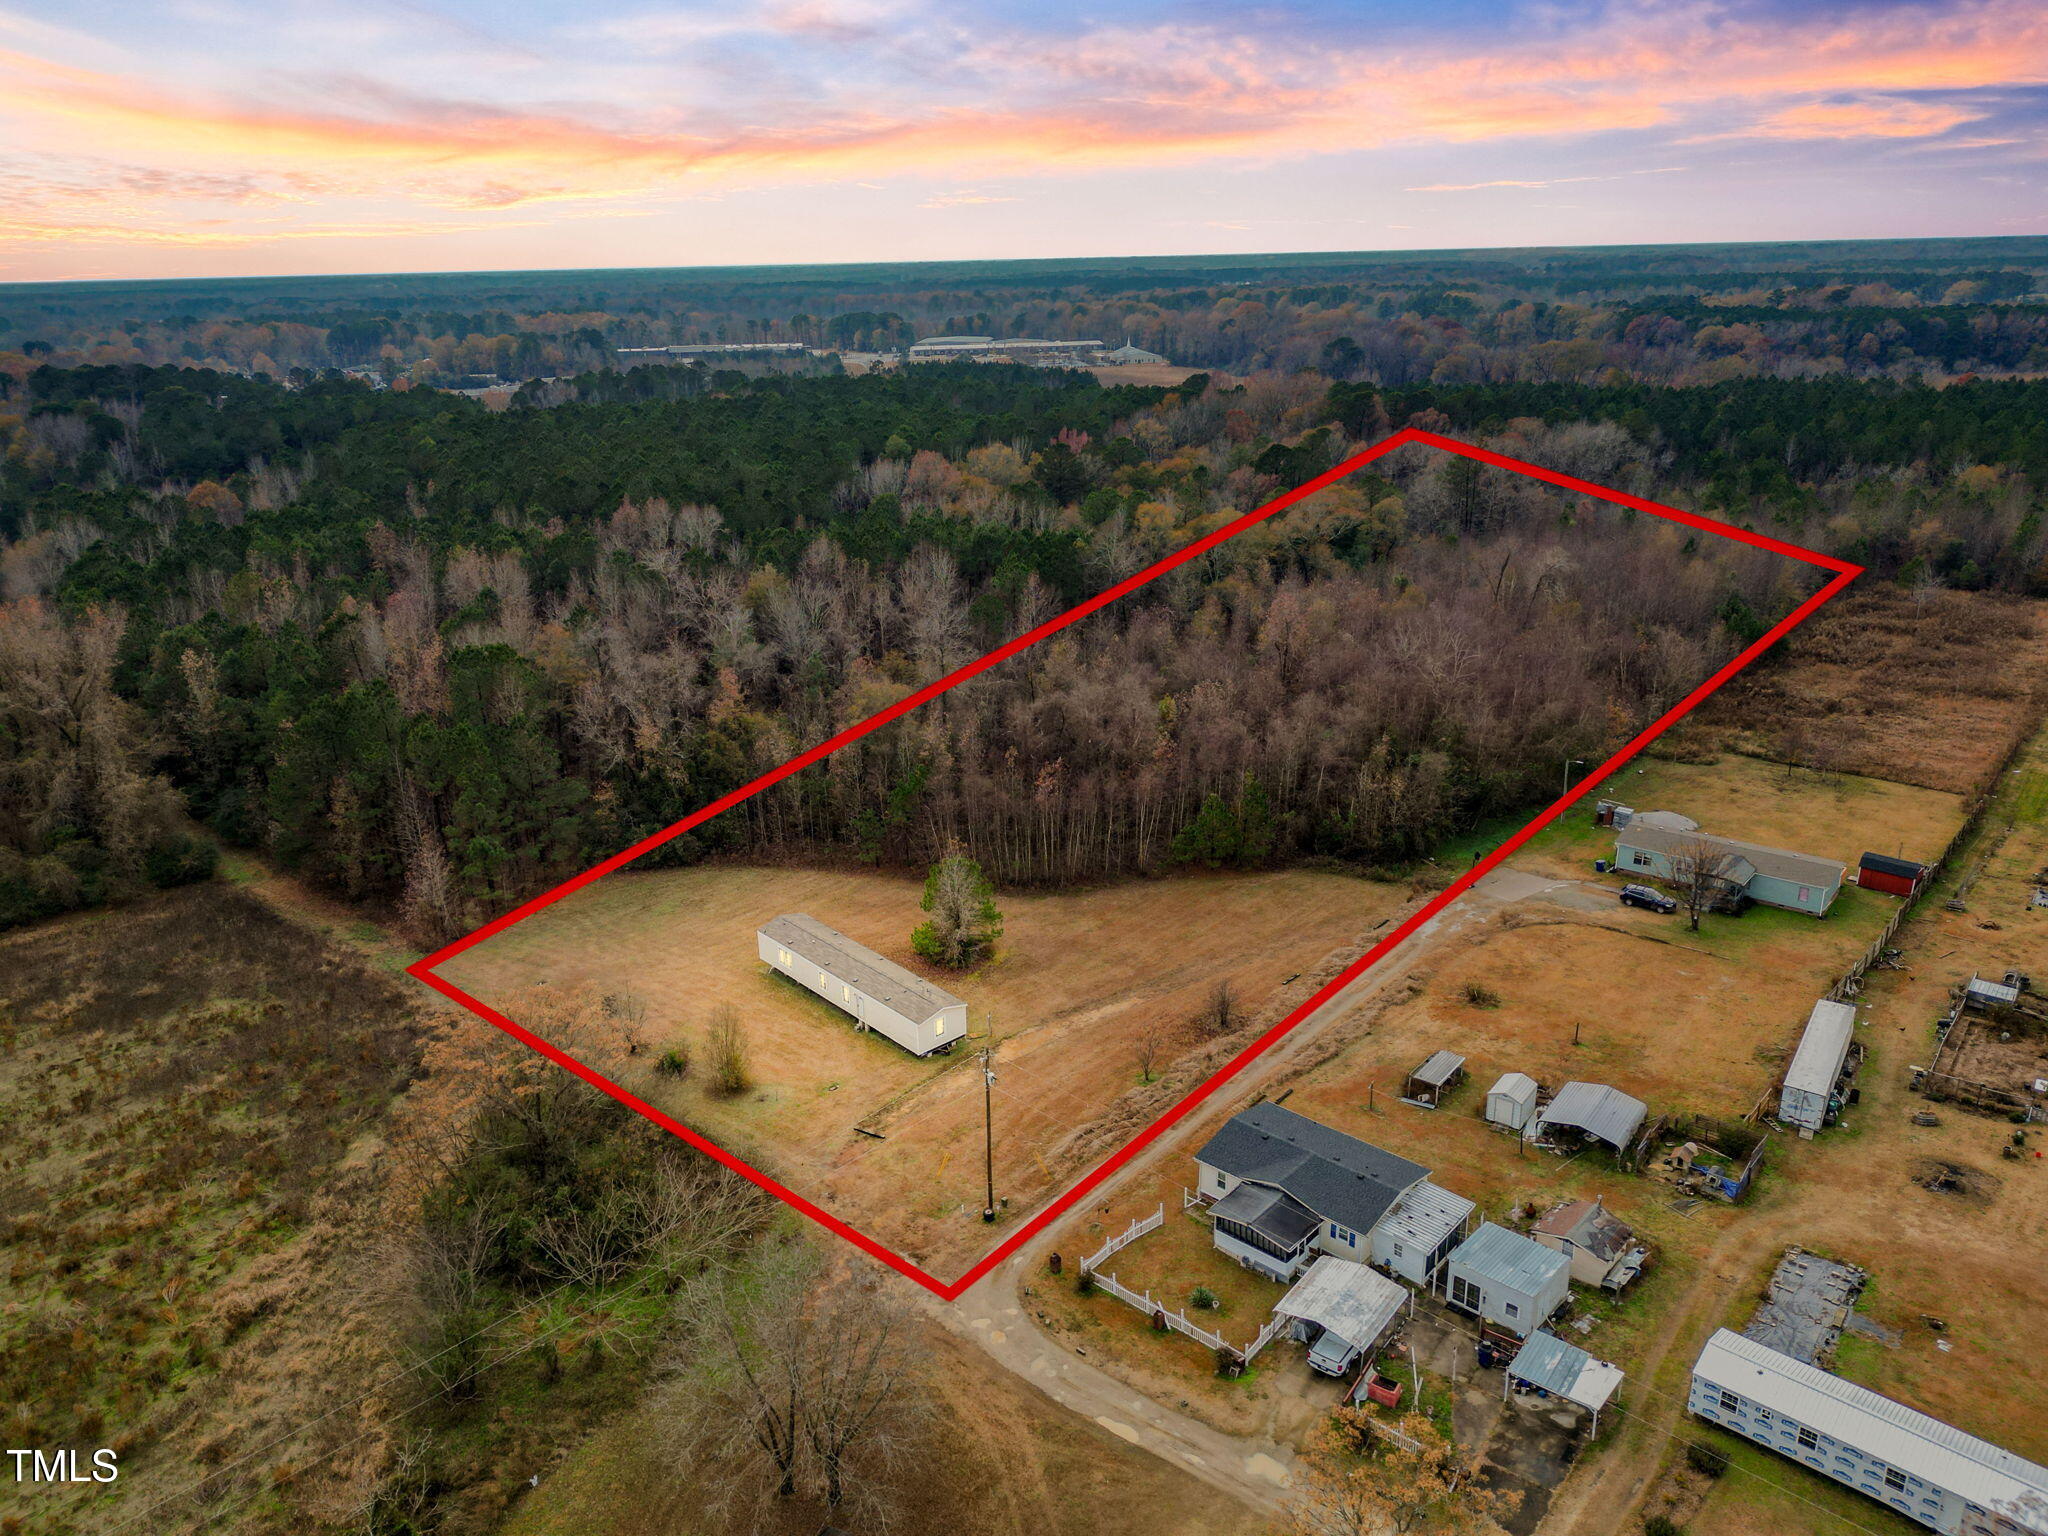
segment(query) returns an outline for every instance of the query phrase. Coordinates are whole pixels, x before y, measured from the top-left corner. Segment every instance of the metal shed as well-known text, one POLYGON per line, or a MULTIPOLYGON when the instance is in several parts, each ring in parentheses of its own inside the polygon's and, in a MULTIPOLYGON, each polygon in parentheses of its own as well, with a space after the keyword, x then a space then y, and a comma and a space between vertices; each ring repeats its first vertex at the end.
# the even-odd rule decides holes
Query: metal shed
POLYGON ((925 1056, 964 1037, 967 1029, 966 1003, 936 985, 806 914, 783 914, 756 931, 759 959, 854 1017, 860 1030, 872 1029, 916 1055, 925 1056))
POLYGON ((1805 1138, 1824 1127, 1834 1102, 1835 1089, 1854 1036, 1855 1010, 1851 1004, 1823 999, 1815 1004, 1785 1077, 1781 1091, 1778 1119, 1800 1128, 1805 1138))
POLYGON ((1274 1308, 1275 1314, 1292 1319, 1291 1336, 1311 1346, 1310 1364, 1326 1374, 1342 1375, 1359 1355, 1375 1349, 1412 1297, 1403 1286, 1360 1263, 1329 1255, 1320 1257, 1274 1308))
POLYGON ((1857 882, 1861 887, 1905 896, 1912 896, 1932 872, 1930 867, 1913 861, 1872 852, 1864 852, 1859 859, 1857 882))
POLYGON ((1536 1132, 1540 1137, 1555 1126, 1568 1128, 1610 1144, 1618 1153, 1627 1151, 1648 1112, 1644 1103, 1607 1085, 1576 1081, 1566 1083, 1537 1117, 1536 1132))
POLYGON ((1526 1131, 1536 1111, 1539 1087, 1535 1079, 1521 1072, 1510 1072, 1505 1074, 1489 1089, 1486 1104, 1487 1121, 1518 1131, 1526 1131))
POLYGON ((1409 1075, 1403 1093, 1403 1101, 1431 1109, 1438 1107, 1444 1094, 1461 1082, 1465 1074, 1465 1057, 1446 1049, 1439 1049, 1409 1075))
POLYGON ((1540 1329, 1530 1336, 1506 1368, 1503 1395, 1518 1381, 1540 1392, 1565 1399, 1591 1412, 1591 1433, 1597 1433, 1599 1414, 1624 1378, 1622 1370, 1540 1329))
POLYGON ((1569 1292, 1569 1259, 1522 1234, 1485 1222, 1451 1254, 1447 1264, 1445 1300, 1454 1308, 1471 1314, 1524 1339, 1563 1306, 1569 1292))

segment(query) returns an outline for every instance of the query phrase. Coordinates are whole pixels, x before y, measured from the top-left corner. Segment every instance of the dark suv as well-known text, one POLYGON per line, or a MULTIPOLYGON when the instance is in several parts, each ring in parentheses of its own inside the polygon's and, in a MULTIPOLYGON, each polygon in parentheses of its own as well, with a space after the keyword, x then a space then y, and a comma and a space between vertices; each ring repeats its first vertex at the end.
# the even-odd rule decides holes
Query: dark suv
POLYGON ((1620 900, 1622 904, 1641 908, 1668 915, 1678 911, 1678 904, 1675 899, 1652 888, 1638 884, 1626 884, 1620 890, 1620 900))

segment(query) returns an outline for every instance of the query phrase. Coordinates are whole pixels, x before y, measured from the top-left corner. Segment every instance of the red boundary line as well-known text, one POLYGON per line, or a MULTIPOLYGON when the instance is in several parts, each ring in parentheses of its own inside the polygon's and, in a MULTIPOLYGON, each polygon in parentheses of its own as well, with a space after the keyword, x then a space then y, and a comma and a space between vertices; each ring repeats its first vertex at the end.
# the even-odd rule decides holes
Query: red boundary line
POLYGON ((1757 533, 1605 487, 1417 428, 1406 428, 1296 488, 821 743, 660 832, 655 833, 406 968, 410 974, 945 1300, 956 1298, 1050 1225, 1380 959, 1471 887, 1548 824, 1862 574, 1862 567, 1757 533), (1422 444, 1832 571, 1834 577, 1561 797, 1192 1090, 1144 1130, 1043 1208, 959 1278, 945 1282, 591 1069, 433 972, 435 967, 1083 618, 1408 443, 1422 444))

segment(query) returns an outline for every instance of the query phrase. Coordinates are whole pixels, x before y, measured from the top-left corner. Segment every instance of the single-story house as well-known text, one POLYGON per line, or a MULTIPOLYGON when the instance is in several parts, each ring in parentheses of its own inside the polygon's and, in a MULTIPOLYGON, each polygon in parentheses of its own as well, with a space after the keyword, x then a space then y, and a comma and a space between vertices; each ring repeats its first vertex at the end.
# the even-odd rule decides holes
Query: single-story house
POLYGON ((1534 1240, 1567 1256, 1570 1278, 1580 1284, 1619 1291, 1640 1274, 1648 1259, 1648 1251, 1634 1240, 1633 1229, 1596 1200, 1566 1201, 1549 1212, 1531 1229, 1534 1240))
POLYGON ((1472 1209, 1471 1203, 1428 1183, 1428 1169, 1270 1102, 1237 1113, 1195 1154, 1200 1196, 1210 1203, 1213 1244, 1240 1263, 1282 1281, 1292 1281, 1321 1254, 1382 1265, 1426 1285, 1472 1209))
POLYGON ((967 1004, 950 993, 806 914, 783 914, 756 930, 759 959, 853 1016, 859 1030, 873 1030, 921 1057, 959 1041, 967 1032, 967 1004))
POLYGON ((1839 1108, 1837 1090, 1854 1036, 1855 1010, 1852 1004, 1824 999, 1815 1004, 1785 1076, 1781 1090, 1778 1119, 1799 1128, 1804 1139, 1825 1127, 1830 1113, 1839 1108))
POLYGON ((1445 1299, 1451 1306, 1525 1339, 1563 1307, 1569 1293, 1569 1261, 1565 1255, 1513 1231, 1486 1221, 1452 1253, 1447 1261, 1445 1299))
POLYGON ((1442 1096, 1461 1083, 1465 1075, 1465 1058, 1445 1048, 1436 1051, 1408 1076, 1402 1095, 1404 1102, 1433 1109, 1439 1106, 1442 1096))
POLYGON ((1327 1255, 1318 1258, 1274 1308, 1275 1314, 1290 1319, 1289 1336, 1310 1346, 1309 1364, 1321 1374, 1344 1376, 1362 1355, 1375 1351, 1406 1307, 1412 1307, 1412 1294, 1398 1283, 1359 1263, 1327 1255))
POLYGON ((2048 1536, 2048 1469, 1870 1390, 1725 1328, 1706 1341, 1693 1370, 1687 1406, 1694 1415, 1801 1463, 1946 1536, 2048 1536))
POLYGON ((1625 1377, 1618 1366, 1595 1359, 1587 1352, 1541 1329, 1530 1336, 1505 1369, 1503 1395, 1517 1386, 1569 1401, 1591 1412, 1590 1433, 1597 1434, 1599 1414, 1625 1377))
POLYGON ((1519 1132, 1527 1130, 1536 1114, 1539 1086, 1534 1078, 1519 1072, 1505 1073, 1489 1090, 1486 1103, 1486 1120, 1519 1132))
POLYGON ((1607 1085, 1575 1081, 1566 1083, 1536 1117, 1535 1133, 1538 1138, 1548 1135, 1556 1126, 1608 1143, 1618 1154, 1627 1151, 1648 1113, 1644 1103, 1607 1085))
POLYGON ((1680 875, 1678 864, 1690 857, 1692 849, 1703 845, 1726 859, 1721 875, 1731 889, 1754 902, 1818 916, 1826 915, 1846 879, 1846 867, 1836 861, 1703 833, 1647 824, 1647 818, 1639 816, 1617 836, 1615 867, 1621 874, 1673 883, 1680 875))
POLYGON ((1866 851, 1859 859, 1857 882, 1862 888, 1904 896, 1913 896, 1933 873, 1933 868, 1913 861, 1866 851))

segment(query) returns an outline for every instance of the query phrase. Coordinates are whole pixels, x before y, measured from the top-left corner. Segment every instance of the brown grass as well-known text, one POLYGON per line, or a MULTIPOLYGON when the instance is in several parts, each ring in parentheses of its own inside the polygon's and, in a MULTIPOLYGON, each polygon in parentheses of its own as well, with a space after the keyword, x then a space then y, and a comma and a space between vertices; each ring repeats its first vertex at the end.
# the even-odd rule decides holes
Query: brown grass
POLYGON ((1865 578, 1711 698, 1675 740, 1755 752, 1952 792, 1974 788, 2006 745, 2033 718, 2032 698, 2048 681, 2048 632, 2037 601, 1958 592, 1942 593, 1923 605, 1898 587, 1865 578))
POLYGON ((1001 895, 1006 928, 997 959, 964 976, 933 974, 909 950, 921 884, 876 873, 706 866, 682 871, 614 875, 458 957, 445 973, 486 1001, 539 982, 632 992, 647 1001, 650 1048, 628 1087, 769 1167, 798 1190, 925 1263, 962 1267, 990 1244, 983 1223, 983 1090, 971 1053, 990 1035, 997 1045, 996 1188, 1017 1217, 1063 1184, 1094 1146, 1085 1133, 1134 1095, 1149 1103, 1184 1092, 1194 1050, 1213 1046, 1192 1023, 1222 978, 1234 985, 1250 1026, 1300 997, 1401 902, 1404 893, 1364 880, 1314 872, 1179 877, 1057 895, 1001 895), (753 930, 770 915, 808 911, 902 963, 932 975, 969 1004, 971 1040, 951 1056, 916 1059, 877 1034, 857 1034, 844 1014, 758 963, 753 930), (740 1010, 754 1089, 722 1101, 697 1074, 682 1082, 653 1070, 662 1048, 681 1039, 703 1048, 705 1020, 722 1003, 740 1010), (1148 1087, 1133 1048, 1150 1031, 1166 1035, 1148 1087))

